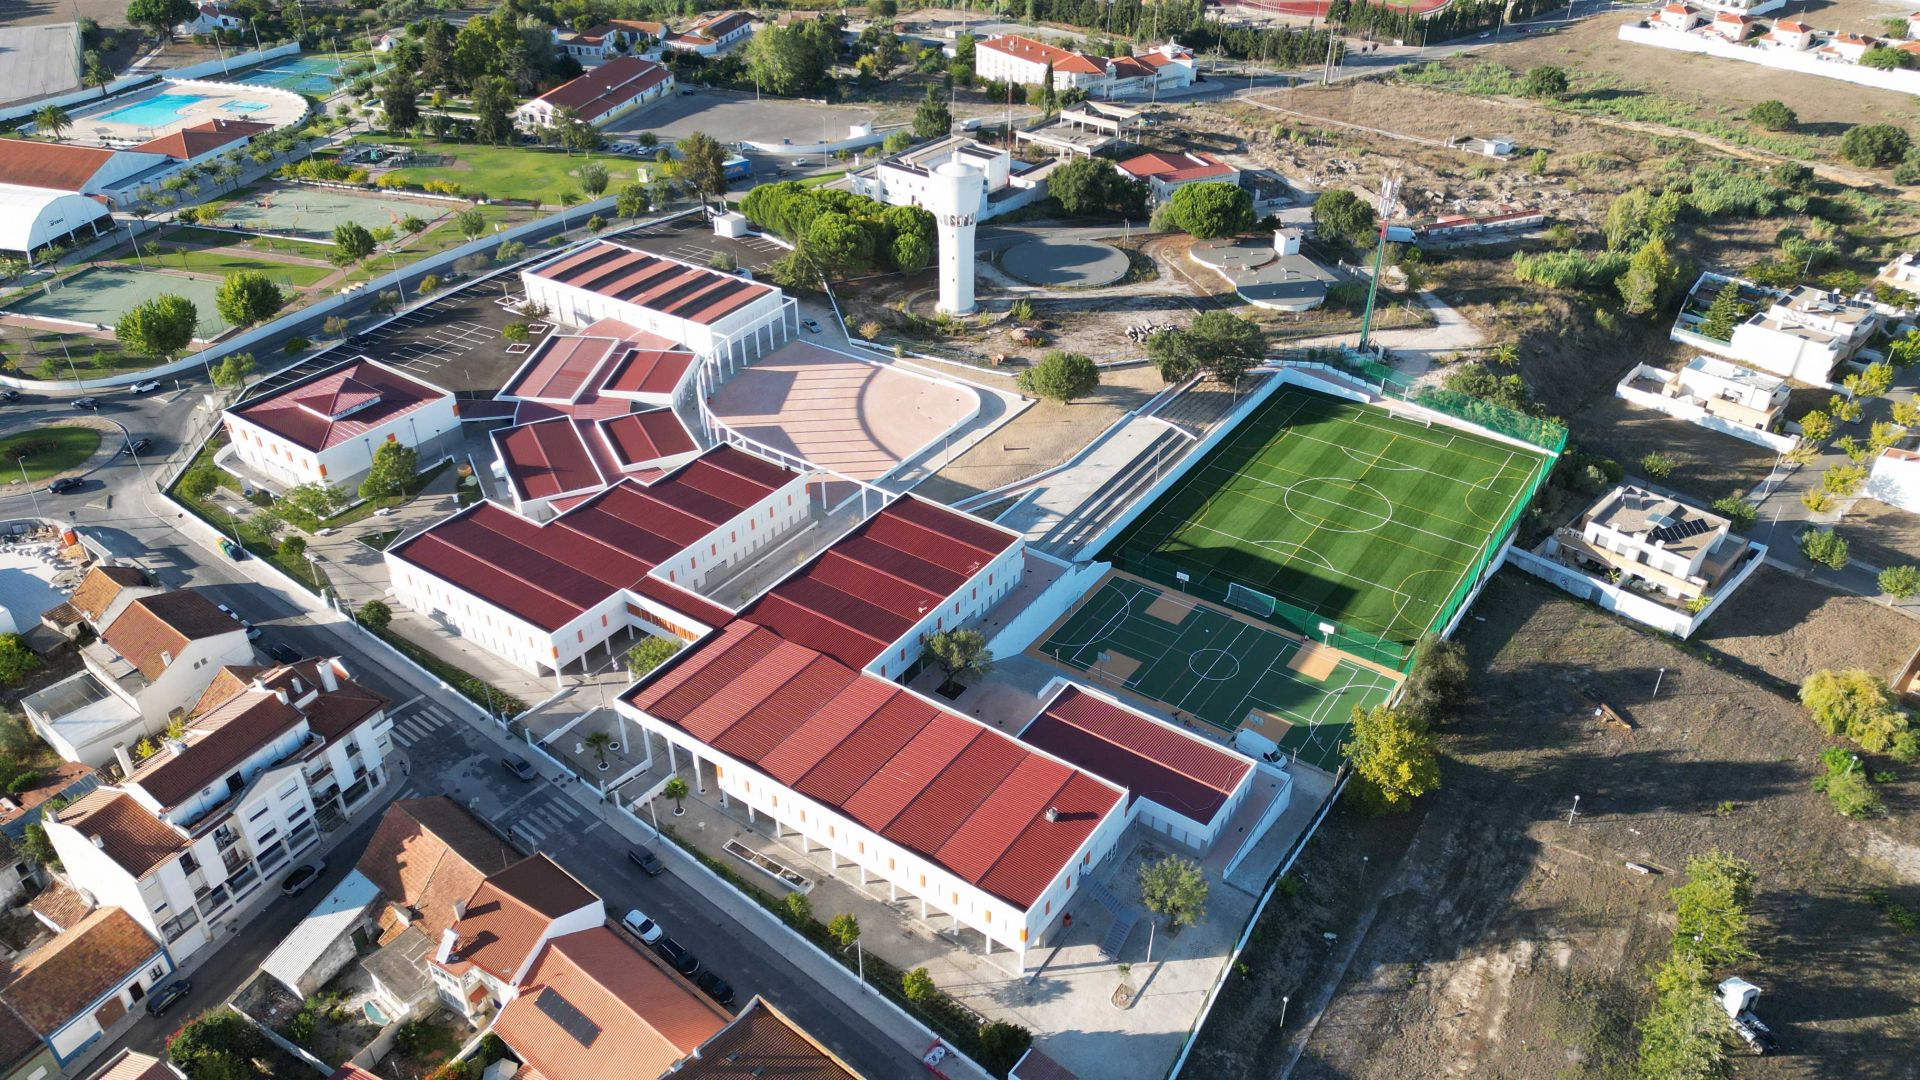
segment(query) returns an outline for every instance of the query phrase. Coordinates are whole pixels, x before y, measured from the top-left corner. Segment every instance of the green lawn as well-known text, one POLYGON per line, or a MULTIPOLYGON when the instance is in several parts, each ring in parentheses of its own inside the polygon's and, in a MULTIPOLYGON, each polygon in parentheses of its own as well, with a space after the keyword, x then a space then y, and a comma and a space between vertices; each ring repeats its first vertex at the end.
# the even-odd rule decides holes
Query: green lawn
POLYGON ((163 242, 201 247, 221 246, 271 254, 288 255, 325 262, 335 250, 331 245, 270 236, 258 236, 191 226, 183 226, 171 230, 162 237, 163 242))
POLYGON ((1118 568, 1252 612, 1316 640, 1326 640, 1323 623, 1338 624, 1334 645, 1389 664, 1448 612, 1451 600, 1511 518, 1525 489, 1547 463, 1542 455, 1449 426, 1434 424, 1287 386, 1263 404, 1108 549, 1118 568))
POLYGON ((130 251, 115 260, 124 266, 162 267, 190 272, 221 275, 245 271, 263 274, 278 285, 308 289, 334 272, 334 268, 285 261, 265 256, 250 256, 204 248, 197 240, 190 240, 179 235, 180 230, 166 235, 154 242, 142 241, 138 255, 130 251))
POLYGON ((408 183, 422 184, 430 180, 445 180, 459 185, 467 195, 500 199, 536 200, 557 206, 564 191, 581 192, 576 170, 590 159, 606 167, 610 176, 609 191, 635 178, 635 163, 627 159, 605 155, 586 155, 544 148, 445 142, 441 140, 380 135, 356 137, 355 142, 413 146, 419 153, 440 155, 454 159, 443 166, 402 168, 393 172, 408 183))
POLYGON ((87 461, 101 445, 102 437, 99 431, 86 427, 57 425, 0 437, 0 477, 10 478, 19 473, 23 464, 28 482, 36 482, 70 470, 87 461))

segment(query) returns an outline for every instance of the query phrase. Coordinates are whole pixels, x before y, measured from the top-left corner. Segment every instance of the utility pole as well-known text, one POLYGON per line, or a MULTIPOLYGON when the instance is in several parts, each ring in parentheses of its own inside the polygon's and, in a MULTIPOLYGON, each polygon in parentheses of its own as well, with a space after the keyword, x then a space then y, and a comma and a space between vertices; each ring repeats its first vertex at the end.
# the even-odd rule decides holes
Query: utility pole
POLYGON ((1362 353, 1368 348, 1370 331, 1386 243, 1388 223, 1399 182, 1398 177, 1388 177, 1383 181, 1379 211, 1379 232, 1373 269, 1358 347, 1362 353))

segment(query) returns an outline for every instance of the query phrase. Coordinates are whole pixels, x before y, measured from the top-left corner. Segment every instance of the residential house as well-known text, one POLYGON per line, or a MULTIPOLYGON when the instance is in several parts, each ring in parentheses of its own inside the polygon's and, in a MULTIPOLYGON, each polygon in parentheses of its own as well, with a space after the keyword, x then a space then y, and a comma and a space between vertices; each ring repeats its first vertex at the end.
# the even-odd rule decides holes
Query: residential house
POLYGON ((537 131, 555 125, 568 109, 574 117, 597 126, 604 125, 644 105, 671 95, 675 84, 673 73, 662 64, 635 56, 624 56, 601 65, 519 106, 515 113, 515 122, 522 130, 537 131))
POLYGON ((1772 304, 1734 328, 1727 352, 1736 360, 1771 373, 1815 385, 1827 385, 1838 365, 1859 355, 1884 322, 1871 302, 1804 285, 1774 298, 1772 304))
POLYGON ((443 1003, 477 1024, 518 998, 535 962, 549 940, 606 927, 607 915, 602 900, 543 854, 535 854, 484 879, 469 897, 455 907, 453 923, 442 933, 432 955, 430 971, 443 1003))
POLYGON ((1719 12, 1747 16, 1763 15, 1786 6, 1787 0, 1694 0, 1699 6, 1719 12))
POLYGON ((1858 64, 1867 52, 1878 44, 1874 39, 1849 32, 1840 32, 1832 35, 1814 51, 1814 55, 1826 59, 1858 64))
POLYGON ((380 902, 380 892, 370 879, 356 869, 350 872, 316 904, 260 964, 260 969, 301 1000, 312 996, 357 958, 361 940, 374 924, 380 902))
POLYGON ((145 571, 137 567, 95 563, 63 604, 43 614, 42 623, 71 640, 78 640, 83 630, 96 638, 135 599, 163 591, 150 581, 145 571))
MULTIPOLYGON (((538 948, 537 956, 494 1021, 492 1031, 532 1070, 545 1077, 679 1076, 674 1067, 724 1031, 731 1017, 623 932, 604 924, 553 936, 538 948)), ((803 1075, 781 1064, 775 1074, 784 1080, 799 1080, 803 1075)))
POLYGON ((214 4, 199 4, 194 17, 175 26, 175 33, 186 35, 204 35, 219 31, 232 31, 241 29, 247 25, 245 18, 237 12, 214 4))
POLYGON ((777 1077, 781 1080, 862 1080, 862 1076, 763 998, 756 995, 727 1025, 692 1052, 672 1074, 675 1080, 747 1080, 754 1077, 777 1077))
MULTIPOLYGON (((0 835, 14 845, 24 840, 27 827, 38 822, 45 803, 57 798, 72 801, 94 790, 100 783, 96 767, 82 762, 68 761, 40 775, 38 781, 22 790, 0 797, 0 835)), ((0 895, 5 895, 5 889, 0 886, 0 895)))
POLYGON ((38 1038, 52 1057, 56 1073, 76 1064, 96 1042, 118 1031, 141 1000, 174 972, 174 959, 138 922, 118 907, 98 907, 72 927, 13 962, 4 987, 0 987, 0 1003, 38 1038))
POLYGON ((136 764, 124 746, 116 748, 125 778, 42 818, 71 883, 100 903, 120 907, 165 944, 176 959, 184 959, 239 925, 246 909, 273 890, 260 886, 368 801, 385 781, 392 734, 384 698, 351 681, 344 662, 336 658, 284 666, 225 668, 203 694, 179 736, 136 764))
POLYGON ((1749 16, 1722 11, 1716 15, 1703 32, 1715 34, 1732 43, 1741 43, 1757 31, 1758 26, 1755 20, 1749 16))
POLYGON ((1875 279, 1875 284, 1887 286, 1914 294, 1920 294, 1920 252, 1906 252, 1897 256, 1881 268, 1875 279))
POLYGON ((1564 561, 1597 570, 1620 584, 1661 595, 1683 603, 1710 594, 1747 551, 1746 541, 1731 536, 1728 518, 1632 485, 1622 485, 1605 494, 1572 524, 1557 531, 1555 538, 1564 561))
POLYGON ((123 1049, 108 1060, 101 1070, 93 1074, 88 1080, 183 1080, 184 1075, 168 1063, 157 1058, 128 1049, 123 1049))
POLYGON ((682 33, 668 35, 665 39, 666 46, 676 50, 711 57, 725 52, 753 33, 753 16, 748 12, 734 11, 716 13, 704 18, 682 33))
POLYGON ((562 53, 585 63, 597 63, 640 52, 665 38, 669 31, 664 23, 641 20, 615 19, 597 25, 585 31, 563 35, 556 32, 556 47, 562 53))
POLYGON ((208 687, 224 665, 250 663, 255 658, 245 627, 195 590, 140 594, 120 607, 116 597, 106 610, 117 611, 98 639, 80 649, 85 670, 23 699, 22 706, 33 728, 64 759, 101 767, 113 760, 117 748, 129 748, 185 713, 208 687))
POLYGON ((1121 161, 1116 166, 1122 174, 1147 183, 1154 206, 1165 203, 1177 188, 1193 183, 1210 182, 1239 184, 1240 170, 1209 154, 1193 151, 1189 152, 1151 152, 1121 161))
POLYGON ((1906 22, 1905 37, 1909 40, 1920 40, 1920 11, 1907 15, 1906 22))
POLYGON ((1812 48, 1815 42, 1815 30, 1805 23, 1790 19, 1779 19, 1774 22, 1768 32, 1759 38, 1759 43, 1766 47, 1787 49, 1793 51, 1804 51, 1812 48))
POLYGON ((360 356, 229 408, 223 415, 230 444, 220 452, 223 460, 230 455, 260 476, 288 486, 306 483, 330 483, 351 494, 371 467, 375 451, 384 443, 396 442, 417 450, 422 467, 446 456, 459 438, 458 408, 451 393, 379 362, 360 356))
POLYGON ((1774 430, 1785 413, 1791 388, 1787 380, 1727 361, 1702 355, 1694 357, 1664 389, 1667 396, 1682 399, 1729 423, 1765 431, 1774 430))
POLYGON ((1681 32, 1690 31, 1701 24, 1704 18, 1700 11, 1687 3, 1667 3, 1653 17, 1652 22, 1658 28, 1681 32))

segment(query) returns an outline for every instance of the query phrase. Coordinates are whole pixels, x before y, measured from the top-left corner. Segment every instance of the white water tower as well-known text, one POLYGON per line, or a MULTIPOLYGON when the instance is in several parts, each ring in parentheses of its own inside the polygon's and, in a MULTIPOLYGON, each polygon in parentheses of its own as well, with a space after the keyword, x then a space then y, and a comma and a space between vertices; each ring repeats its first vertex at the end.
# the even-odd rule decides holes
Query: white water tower
POLYGON ((926 190, 926 208, 935 216, 938 236, 939 288, 938 310, 949 314, 968 314, 974 311, 975 231, 977 214, 981 205, 986 177, 981 171, 953 157, 933 168, 926 190))

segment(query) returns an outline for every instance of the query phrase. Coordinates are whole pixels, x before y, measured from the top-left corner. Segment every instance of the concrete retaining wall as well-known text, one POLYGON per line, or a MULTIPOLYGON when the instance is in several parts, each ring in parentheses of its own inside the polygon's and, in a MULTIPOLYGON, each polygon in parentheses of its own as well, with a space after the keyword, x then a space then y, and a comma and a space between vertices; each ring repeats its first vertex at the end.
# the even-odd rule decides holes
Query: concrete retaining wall
POLYGON ((1639 23, 1621 26, 1617 36, 1622 41, 1685 52, 1697 53, 1912 95, 1920 95, 1920 71, 1905 70, 1883 71, 1857 64, 1819 59, 1809 52, 1763 47, 1752 44, 1735 44, 1720 38, 1656 28, 1639 23))
POLYGON ((1637 406, 1660 412, 1678 419, 1782 453, 1792 448, 1799 440, 1794 436, 1770 432, 1735 424, 1708 412, 1702 407, 1677 399, 1632 388, 1629 384, 1637 378, 1647 378, 1666 383, 1674 377, 1670 372, 1637 364, 1616 387, 1617 396, 1637 406))
POLYGON ((1516 568, 1550 583, 1575 596, 1621 616, 1685 639, 1691 636, 1750 576, 1764 562, 1767 550, 1764 545, 1753 544, 1754 553, 1732 579, 1725 584, 1702 611, 1693 613, 1675 609, 1601 579, 1581 573, 1554 560, 1516 547, 1509 547, 1504 560, 1516 568))

